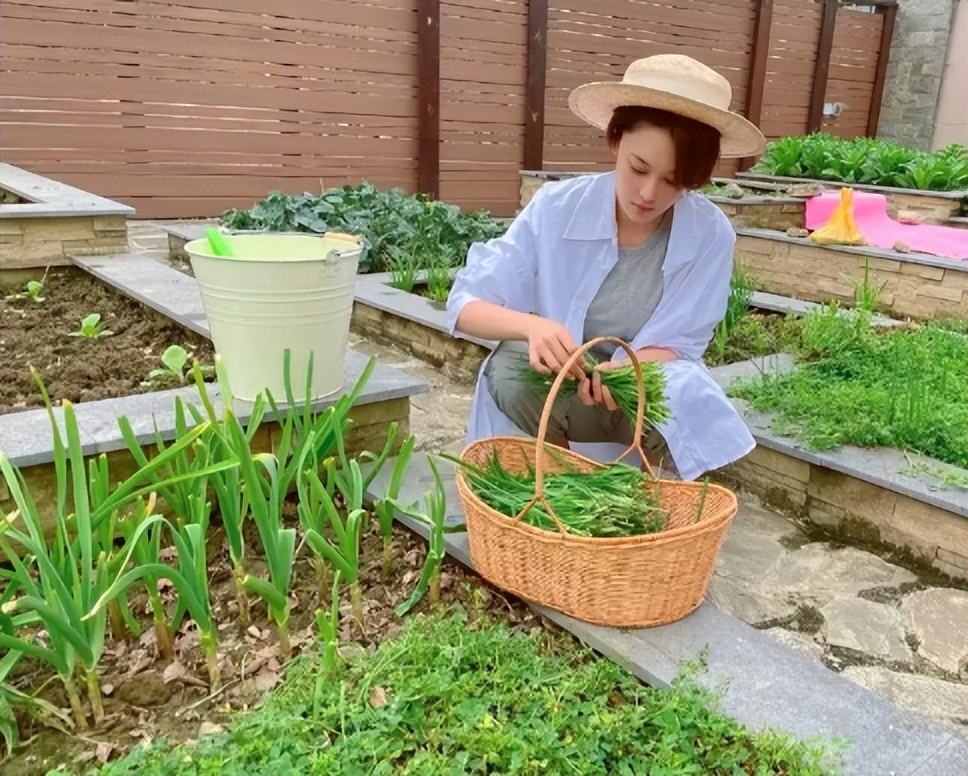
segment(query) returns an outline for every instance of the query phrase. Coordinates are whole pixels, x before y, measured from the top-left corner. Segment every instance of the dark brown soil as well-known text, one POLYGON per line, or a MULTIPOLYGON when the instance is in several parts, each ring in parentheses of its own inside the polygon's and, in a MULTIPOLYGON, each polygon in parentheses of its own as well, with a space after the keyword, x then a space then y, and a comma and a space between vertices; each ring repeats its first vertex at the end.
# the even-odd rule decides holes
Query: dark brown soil
POLYGON ((172 377, 147 383, 150 371, 162 367, 160 356, 167 346, 179 344, 203 363, 213 363, 213 350, 209 341, 135 301, 123 296, 81 270, 67 268, 50 271, 44 283, 43 302, 35 302, 26 295, 11 294, 0 300, 0 414, 42 406, 41 395, 30 373, 31 365, 39 370, 54 402, 70 401, 78 403, 176 387, 180 382, 172 377), (92 313, 100 313, 103 326, 114 334, 95 338, 72 337, 70 333, 79 329, 81 320, 92 313))
MULTIPOLYGON (((58 731, 18 712, 23 744, 0 767, 3 776, 38 776, 62 764, 71 772, 94 766, 98 759, 114 759, 138 743, 162 736, 177 742, 197 739, 202 724, 223 724, 230 712, 254 706, 281 680, 285 662, 278 651, 275 627, 268 622, 263 604, 250 596, 251 626, 242 626, 227 553, 217 520, 208 536, 212 612, 218 625, 219 653, 223 690, 211 699, 205 661, 198 643, 198 635, 189 620, 178 632, 174 641, 175 663, 160 658, 146 606, 146 596, 132 588, 131 609, 145 628, 141 638, 109 639, 99 667, 106 718, 100 729, 83 733, 58 731)), ((394 539, 394 565, 387 581, 381 579, 382 540, 375 528, 364 538, 362 572, 364 621, 362 634, 352 618, 344 589, 339 643, 344 653, 371 648, 400 631, 402 622, 393 609, 412 594, 426 555, 426 542, 398 525, 394 539)), ((523 629, 550 626, 517 599, 507 598, 461 566, 446 560, 442 568, 440 605, 461 603, 473 619, 485 611, 523 629)), ((294 566, 290 636, 295 653, 317 647, 314 617, 318 604, 316 577, 305 554, 294 566)), ((62 686, 48 666, 22 659, 13 683, 20 690, 34 692, 68 711, 62 686)), ((247 561, 250 573, 265 576, 266 570, 260 557, 247 561)), ((431 605, 426 596, 414 611, 427 611, 431 605)), ((166 589, 170 616, 175 592, 166 589)), ((258 547, 255 532, 247 538, 249 547, 258 547)))

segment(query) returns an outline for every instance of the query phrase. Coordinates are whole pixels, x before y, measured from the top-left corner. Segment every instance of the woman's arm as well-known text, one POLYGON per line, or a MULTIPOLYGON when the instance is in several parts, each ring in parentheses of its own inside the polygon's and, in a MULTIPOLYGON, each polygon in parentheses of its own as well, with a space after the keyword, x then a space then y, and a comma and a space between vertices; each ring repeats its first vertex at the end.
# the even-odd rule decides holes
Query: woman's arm
MULTIPOLYGON (((529 362, 535 370, 544 373, 556 373, 561 370, 568 358, 577 348, 567 328, 558 322, 533 314, 521 312, 479 300, 473 300, 466 303, 457 317, 456 329, 466 334, 486 339, 501 340, 520 340, 529 342, 529 362)), ((574 377, 584 378, 584 373, 577 364, 573 369, 574 377)))
POLYGON ((462 333, 485 339, 496 340, 528 340, 531 321, 535 316, 488 302, 479 300, 472 300, 465 304, 458 315, 455 328, 462 333))

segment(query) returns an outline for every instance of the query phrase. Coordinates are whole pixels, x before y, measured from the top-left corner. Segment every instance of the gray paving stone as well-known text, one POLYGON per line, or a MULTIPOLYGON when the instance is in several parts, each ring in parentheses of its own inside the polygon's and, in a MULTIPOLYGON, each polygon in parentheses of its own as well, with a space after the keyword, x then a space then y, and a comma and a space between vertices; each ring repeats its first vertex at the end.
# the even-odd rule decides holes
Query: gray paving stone
POLYGON ((927 758, 916 770, 912 772, 910 776, 965 776, 968 772, 968 750, 963 741, 953 739, 946 743, 933 755, 927 758))
POLYGON ((757 582, 774 567, 789 551, 776 539, 748 527, 743 523, 742 516, 738 514, 723 543, 717 563, 716 572, 721 576, 752 582, 757 582))
MULTIPOLYGON (((724 711, 752 728, 771 727, 804 739, 819 736, 848 737, 852 742, 844 757, 844 776, 869 776, 885 774, 953 774, 968 757, 968 745, 931 721, 913 713, 900 710, 890 702, 825 668, 817 661, 740 622, 707 602, 689 617, 661 628, 627 631, 590 625, 537 605, 535 609, 646 682, 663 688, 671 685, 683 660, 695 660, 703 649, 708 647, 705 683, 714 689, 726 685, 721 705, 724 711)), ((420 498, 431 482, 422 456, 416 456, 401 498, 407 500, 420 498)), ((446 538, 447 553, 466 565, 471 565, 466 534, 449 534, 446 538)), ((458 521, 460 510, 451 477, 447 475, 448 514, 458 521)), ((368 495, 372 500, 384 493, 389 472, 385 470, 375 480, 368 495)), ((426 537, 426 527, 402 516, 401 521, 426 537)))
POLYGON ((784 561, 763 578, 762 584, 775 590, 795 593, 804 600, 822 606, 835 598, 852 597, 864 590, 877 587, 895 587, 907 582, 913 582, 917 579, 911 572, 888 563, 873 554, 851 547, 835 548, 825 543, 811 543, 789 553, 784 561))
POLYGON ((761 632, 773 638, 781 643, 798 651, 805 653, 818 660, 823 656, 825 651, 822 645, 817 642, 814 638, 806 634, 788 630, 781 627, 775 627, 763 630, 761 632))
POLYGON ((737 579, 720 575, 718 562, 717 571, 712 580, 706 598, 721 610, 751 625, 758 625, 792 617, 797 612, 797 605, 790 597, 773 595, 745 579, 737 579))
MULTIPOLYGON (((33 409, 12 413, 0 414, 0 449, 11 461, 15 466, 22 467, 46 463, 53 461, 53 436, 47 409, 33 409)), ((86 455, 94 453, 96 449, 96 440, 80 422, 78 422, 82 453, 86 455)), ((53 412, 62 439, 66 445, 66 432, 62 407, 54 407, 53 412)), ((76 410, 84 405, 76 405, 76 410)))
POLYGON ((823 633, 828 645, 852 649, 879 658, 897 661, 908 661, 913 656, 904 639, 900 613, 894 606, 858 598, 839 598, 831 601, 820 609, 824 619, 823 633))
POLYGON ((901 610, 908 624, 920 641, 918 652, 933 663, 952 674, 965 670, 965 662, 968 657, 968 592, 947 588, 935 588, 907 594, 901 603, 901 610))
POLYGON ((0 163, 0 184, 7 190, 25 199, 28 203, 13 205, 0 205, 0 218, 15 218, 117 215, 134 216, 134 208, 96 195, 6 163, 0 163))
MULTIPOLYGON (((175 431, 174 418, 175 397, 180 397, 188 404, 199 405, 195 387, 188 387, 79 404, 75 407, 82 436, 84 454, 124 450, 125 445, 117 425, 117 418, 123 415, 129 420, 140 443, 154 442, 155 427, 166 441, 172 439, 175 431)), ((0 444, 15 465, 24 466, 53 461, 53 451, 46 412, 41 409, 0 416, 0 444)), ((358 401, 360 405, 393 399, 409 397, 426 391, 426 383, 408 374, 378 362, 358 401)), ((349 348, 344 364, 344 388, 349 389, 355 384, 368 360, 363 354, 349 348)), ((252 403, 235 400, 236 415, 244 422, 248 419, 252 403)), ((209 384, 209 392, 217 409, 221 409, 221 398, 217 385, 209 384)), ((314 402, 313 407, 318 410, 333 404, 337 397, 325 397, 314 402)))
POLYGON ((165 315, 202 336, 210 337, 209 328, 197 282, 193 277, 152 259, 143 254, 120 254, 105 256, 72 256, 73 263, 124 294, 165 315))
POLYGON ((968 738, 968 688, 963 684, 944 681, 930 677, 898 672, 879 666, 872 667, 850 666, 843 670, 842 675, 904 707, 930 718, 961 738, 968 738))

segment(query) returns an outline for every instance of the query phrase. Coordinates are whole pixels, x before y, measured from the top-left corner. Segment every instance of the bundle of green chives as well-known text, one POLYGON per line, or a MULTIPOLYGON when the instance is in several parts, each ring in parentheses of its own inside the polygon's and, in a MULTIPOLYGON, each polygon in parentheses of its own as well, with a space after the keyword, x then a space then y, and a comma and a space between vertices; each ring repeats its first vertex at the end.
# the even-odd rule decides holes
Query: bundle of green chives
MULTIPOLYGON (((621 412, 634 424, 638 402, 638 388, 634 367, 630 364, 613 369, 604 369, 599 371, 602 384, 608 388, 621 412)), ((666 403, 664 374, 657 363, 649 361, 641 361, 646 400, 644 416, 644 424, 654 427, 669 419, 670 413, 666 403)), ((526 359, 522 359, 522 373, 526 381, 538 392, 547 395, 556 377, 556 374, 544 374, 535 370, 526 359)), ((579 381, 570 379, 564 381, 558 393, 562 396, 571 396, 577 393, 579 381)), ((590 354, 585 353, 583 369, 589 375, 598 363, 590 354)))
MULTIPOLYGON (((656 533, 664 528, 669 518, 668 511, 658 505, 658 490, 644 487, 651 479, 639 469, 623 464, 614 465, 587 473, 573 469, 559 473, 546 473, 543 480, 545 497, 569 534, 586 537, 625 537, 656 533)), ((473 491, 484 503, 504 515, 515 518, 535 495, 535 473, 533 469, 519 475, 504 470, 496 451, 482 467, 454 457, 447 457, 461 466, 473 491)), ((522 518, 526 522, 543 530, 558 531, 556 524, 541 503, 537 502, 522 518)))

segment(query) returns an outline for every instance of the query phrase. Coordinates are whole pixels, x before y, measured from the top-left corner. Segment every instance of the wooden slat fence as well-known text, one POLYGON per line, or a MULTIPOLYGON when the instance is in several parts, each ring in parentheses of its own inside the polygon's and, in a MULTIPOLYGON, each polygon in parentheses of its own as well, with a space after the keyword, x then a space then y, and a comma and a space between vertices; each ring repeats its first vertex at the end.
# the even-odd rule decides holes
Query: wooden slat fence
POLYGON ((726 76, 733 88, 733 105, 742 110, 747 94, 757 0, 671 0, 636 2, 621 0, 550 0, 548 37, 549 47, 546 101, 544 167, 549 170, 583 170, 606 169, 613 161, 603 133, 579 121, 567 107, 567 96, 574 87, 591 80, 619 80, 631 60, 655 54, 678 53, 694 56, 726 76))
POLYGON ((416 164, 416 31, 412 0, 275 0, 271 4, 229 0, 135 0, 5 0, 0 7, 2 143, 4 160, 134 206, 140 216, 157 218, 214 215, 229 207, 250 204, 275 186, 290 191, 312 190, 367 178, 376 185, 413 187, 416 164))
POLYGON ((884 25, 884 14, 870 13, 851 8, 840 7, 838 14, 825 101, 842 103, 847 106, 841 116, 824 118, 822 130, 844 138, 851 138, 867 134, 869 124, 872 96, 880 53, 882 29, 884 25))
POLYGON ((524 110, 527 43, 527 3, 504 0, 442 0, 441 5, 441 98, 440 197, 447 201, 458 202, 464 207, 487 210, 507 216, 515 211, 507 206, 518 201, 523 154, 524 110))
MULTIPOLYGON (((139 218, 210 217, 229 207, 246 207, 273 188, 295 192, 367 180, 380 187, 435 190, 442 199, 507 217, 517 210, 519 174, 527 155, 548 170, 606 170, 611 159, 601 133, 583 125, 566 108, 568 90, 590 79, 619 79, 632 58, 675 51, 696 56, 726 75, 733 88, 733 108, 744 112, 747 103, 760 107, 759 123, 770 138, 809 129, 823 1, 802 0, 272 0, 3 0, 0 4, 0 156, 2 160, 136 207, 139 218), (769 41, 761 84, 751 80, 757 21, 771 19, 761 39, 769 41), (427 67, 426 33, 420 22, 428 10, 440 29, 432 66, 427 67), (438 154, 420 154, 420 127, 435 129, 438 154), (420 71, 437 80, 420 82, 420 71)), ((884 16, 841 7, 837 12, 824 99, 849 105, 842 117, 825 120, 822 127, 843 137, 867 133, 869 108, 886 60, 880 53, 884 16)))

